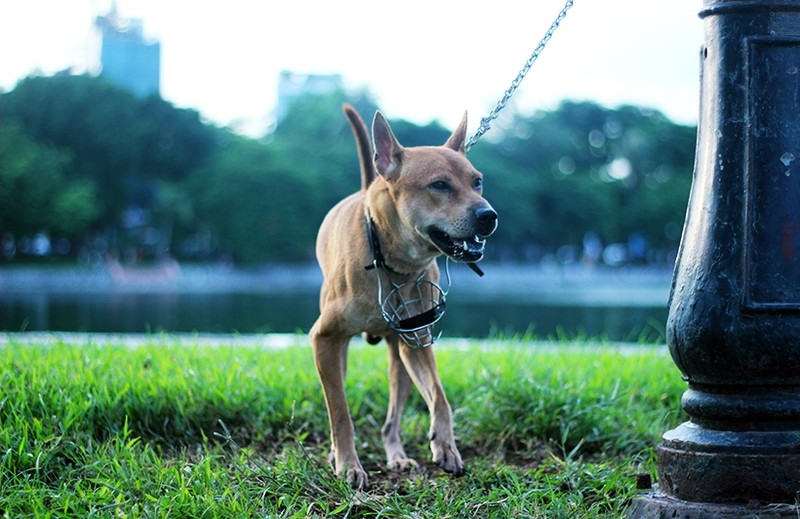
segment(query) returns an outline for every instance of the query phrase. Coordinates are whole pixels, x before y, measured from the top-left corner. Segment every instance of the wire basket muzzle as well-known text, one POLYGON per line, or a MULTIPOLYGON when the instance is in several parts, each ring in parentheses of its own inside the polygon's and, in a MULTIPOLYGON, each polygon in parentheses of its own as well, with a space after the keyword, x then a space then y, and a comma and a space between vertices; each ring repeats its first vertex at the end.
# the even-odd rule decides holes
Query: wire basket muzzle
POLYGON ((406 344, 413 348, 423 348, 432 345, 441 334, 441 330, 436 334, 436 324, 444 315, 446 307, 446 293, 435 283, 421 278, 414 281, 394 286, 381 303, 382 314, 390 329, 397 333, 406 344))

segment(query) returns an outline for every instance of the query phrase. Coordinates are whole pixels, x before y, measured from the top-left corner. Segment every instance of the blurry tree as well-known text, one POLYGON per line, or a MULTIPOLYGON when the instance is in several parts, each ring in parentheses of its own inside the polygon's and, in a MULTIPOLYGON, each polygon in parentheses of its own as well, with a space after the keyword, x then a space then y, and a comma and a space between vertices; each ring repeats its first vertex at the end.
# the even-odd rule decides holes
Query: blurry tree
POLYGON ((486 193, 500 214, 500 226, 494 239, 504 249, 519 252, 530 246, 552 250, 566 243, 578 246, 586 232, 597 233, 605 243, 626 242, 634 233, 643 236, 652 247, 676 248, 688 197, 694 153, 695 128, 675 125, 658 112, 629 107, 611 110, 592 103, 564 102, 553 112, 538 112, 529 117, 519 113, 490 142, 476 144, 471 158, 487 176, 486 193))
POLYGON ((140 170, 142 155, 142 137, 144 126, 136 99, 129 93, 99 79, 86 76, 58 76, 54 77, 32 77, 22 80, 15 89, 0 97, 0 118, 14 119, 20 122, 27 133, 40 143, 70 150, 73 159, 63 170, 69 180, 94 182, 104 203, 102 207, 104 220, 113 221, 125 209, 128 196, 137 187, 130 182, 131 175, 140 170))
MULTIPOLYGON (((273 132, 256 141, 204 123, 195 111, 177 109, 157 96, 142 100, 99 79, 82 75, 25 78, 11 92, 0 94, 0 232, 22 236, 42 232, 74 238, 99 230, 118 240, 117 247, 134 246, 146 236, 152 254, 168 252, 200 258, 226 254, 243 263, 312 259, 315 233, 325 213, 343 197, 359 189, 359 167, 352 133, 341 109, 344 101, 355 105, 369 127, 376 107, 366 91, 350 96, 341 91, 301 97, 292 104, 273 132)), ((604 244, 628 242, 635 237, 653 249, 676 249, 688 196, 694 154, 695 128, 674 124, 658 112, 627 106, 611 110, 592 103, 564 102, 556 110, 508 114, 470 151, 470 159, 485 175, 485 193, 500 215, 500 225, 488 248, 489 258, 528 258, 552 253, 565 244, 579 248, 587 232, 599 237, 604 244)), ((452 132, 435 122, 422 126, 392 118, 392 128, 403 145, 441 145, 452 132)))
POLYGON ((151 227, 159 237, 152 249, 164 252, 169 246, 175 224, 186 223, 187 215, 192 212, 190 199, 177 193, 177 182, 189 177, 206 160, 221 130, 201 122, 197 111, 178 109, 155 95, 142 101, 100 78, 85 76, 58 76, 54 77, 33 77, 22 80, 13 91, 0 95, 0 119, 16 121, 25 133, 42 146, 68 151, 69 161, 63 162, 59 170, 68 184, 61 192, 62 199, 48 208, 54 219, 48 230, 73 236, 94 226, 121 240, 116 246, 137 246, 137 238, 131 238, 131 225, 135 233, 152 235, 139 227, 143 224, 151 227), (130 214, 146 215, 133 223, 130 214), (71 219, 66 216, 81 208, 71 219), (90 211, 85 207, 89 202, 94 204, 90 211), (121 228, 127 229, 124 233, 113 232, 121 228))
POLYGON ((419 126, 404 120, 392 120, 390 124, 395 135, 400 143, 405 147, 441 145, 445 143, 454 129, 449 130, 445 128, 439 123, 435 121, 431 122, 424 126, 419 126))
POLYGON ((47 213, 50 219, 50 225, 46 226, 56 234, 63 237, 80 239, 85 233, 93 227, 102 212, 104 205, 100 198, 95 184, 90 179, 82 179, 71 182, 64 182, 62 187, 54 198, 52 205, 48 207, 47 213))
POLYGON ((76 235, 91 227, 100 213, 101 204, 94 184, 90 181, 68 182, 63 172, 71 161, 70 153, 51 146, 38 143, 25 134, 19 124, 0 120, 0 234, 31 235, 40 232, 51 232, 69 237, 76 235))
POLYGON ((162 181, 183 180, 207 160, 221 132, 212 126, 202 122, 198 113, 193 110, 176 108, 171 104, 156 96, 149 96, 140 106, 139 113, 145 125, 142 137, 142 170, 145 177, 158 179, 162 181))
POLYGON ((214 154, 212 158, 189 182, 189 189, 196 201, 197 220, 200 226, 211 230, 218 252, 231 255, 238 262, 252 264, 268 261, 282 261, 311 258, 312 254, 317 222, 311 221, 310 217, 318 206, 320 193, 309 190, 309 182, 296 174, 297 169, 271 147, 257 141, 231 135, 230 139, 214 154))
POLYGON ((272 137, 271 145, 291 161, 291 170, 296 178, 303 182, 312 199, 317 200, 319 205, 307 207, 307 222, 312 225, 318 225, 327 211, 341 198, 360 189, 359 165, 353 135, 341 108, 345 101, 353 105, 369 127, 376 108, 366 92, 348 97, 342 90, 324 95, 310 95, 302 96, 291 104, 284 119, 278 124, 272 137))
POLYGON ((153 218, 159 234, 159 249, 154 252, 157 256, 161 256, 179 251, 179 243, 190 235, 194 229, 196 220, 196 210, 194 201, 188 190, 184 188, 182 183, 159 181, 157 186, 155 199, 152 205, 153 218))

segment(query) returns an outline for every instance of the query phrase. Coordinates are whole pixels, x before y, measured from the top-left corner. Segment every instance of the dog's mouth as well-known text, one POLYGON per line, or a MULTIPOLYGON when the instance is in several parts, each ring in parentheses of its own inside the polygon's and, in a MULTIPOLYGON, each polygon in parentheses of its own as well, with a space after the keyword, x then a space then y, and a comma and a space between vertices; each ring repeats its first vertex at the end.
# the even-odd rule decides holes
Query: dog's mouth
POLYGON ((477 262, 483 258, 486 240, 477 235, 465 238, 456 238, 435 227, 431 227, 428 231, 428 235, 435 246, 443 253, 456 261, 471 262, 477 262))

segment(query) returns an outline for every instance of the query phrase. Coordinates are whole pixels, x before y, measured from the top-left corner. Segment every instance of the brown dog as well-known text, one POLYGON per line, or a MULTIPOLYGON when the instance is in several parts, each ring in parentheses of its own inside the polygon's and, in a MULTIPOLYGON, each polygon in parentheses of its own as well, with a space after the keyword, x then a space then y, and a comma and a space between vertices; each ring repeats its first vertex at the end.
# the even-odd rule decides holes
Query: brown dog
MULTIPOLYGON (((362 189, 333 206, 319 229, 316 252, 324 277, 320 297, 321 314, 310 331, 315 361, 325 396, 331 430, 332 456, 336 472, 357 487, 366 486, 367 477, 355 450, 353 426, 344 390, 348 342, 352 336, 363 332, 371 344, 385 338, 389 349, 389 406, 382 434, 389 468, 400 469, 417 465, 406 455, 400 436, 400 418, 413 381, 427 404, 431 417, 429 437, 433 460, 447 472, 462 473, 463 463, 454 441, 452 413, 439 378, 432 348, 411 348, 387 326, 378 302, 376 271, 364 269, 371 264, 384 269, 396 285, 422 277, 437 284, 440 275, 435 259, 443 253, 459 261, 474 262, 483 258, 484 238, 495 231, 498 216, 482 195, 482 176, 465 157, 466 115, 444 146, 403 148, 398 142, 384 117, 377 111, 373 122, 374 162, 371 156, 367 128, 355 110, 347 104, 344 109, 355 136, 360 158, 362 189), (368 235, 371 224, 374 238, 380 242, 380 262, 368 235)), ((384 278, 384 291, 391 287, 384 278)))

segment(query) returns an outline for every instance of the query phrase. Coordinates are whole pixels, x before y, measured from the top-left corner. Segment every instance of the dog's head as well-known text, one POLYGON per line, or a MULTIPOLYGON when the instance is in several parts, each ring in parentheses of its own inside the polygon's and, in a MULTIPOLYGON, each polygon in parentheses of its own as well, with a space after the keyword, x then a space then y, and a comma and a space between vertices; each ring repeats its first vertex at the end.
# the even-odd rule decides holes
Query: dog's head
POLYGON ((428 243, 431 248, 458 261, 475 262, 483 259, 485 239, 493 233, 497 226, 497 213, 483 197, 483 175, 466 159, 465 150, 467 119, 465 113, 460 124, 443 146, 405 148, 398 142, 385 118, 377 111, 373 123, 374 163, 377 171, 387 182, 400 218, 405 226, 412 229, 428 243))

